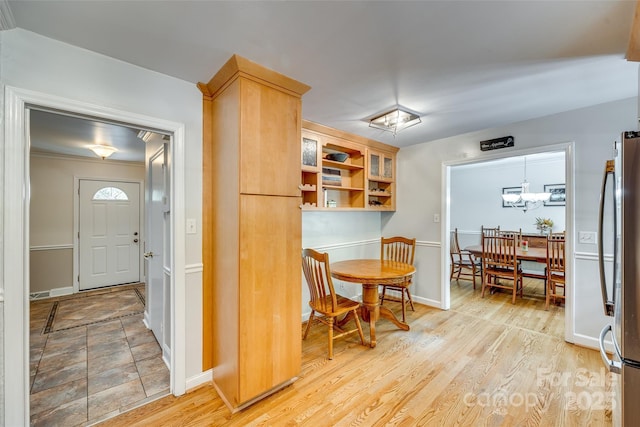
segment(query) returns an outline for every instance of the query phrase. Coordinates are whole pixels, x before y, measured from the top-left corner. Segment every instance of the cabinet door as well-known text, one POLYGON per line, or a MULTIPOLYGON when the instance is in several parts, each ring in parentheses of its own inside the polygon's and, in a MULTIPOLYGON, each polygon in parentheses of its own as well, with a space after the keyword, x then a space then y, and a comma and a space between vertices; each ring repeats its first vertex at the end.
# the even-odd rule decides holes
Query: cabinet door
POLYGON ((239 308, 239 372, 244 373, 239 377, 240 401, 247 401, 298 375, 301 368, 301 338, 300 334, 301 314, 301 214, 299 197, 289 197, 249 195, 240 195, 240 258, 239 273, 240 277, 239 308))
POLYGON ((390 181, 394 180, 395 172, 395 156, 392 154, 369 150, 369 179, 390 181))
POLYGON ((240 192, 244 194, 254 194, 296 196, 300 196, 301 150, 300 146, 301 134, 301 102, 299 98, 249 80, 242 80, 241 97, 240 171, 240 192))

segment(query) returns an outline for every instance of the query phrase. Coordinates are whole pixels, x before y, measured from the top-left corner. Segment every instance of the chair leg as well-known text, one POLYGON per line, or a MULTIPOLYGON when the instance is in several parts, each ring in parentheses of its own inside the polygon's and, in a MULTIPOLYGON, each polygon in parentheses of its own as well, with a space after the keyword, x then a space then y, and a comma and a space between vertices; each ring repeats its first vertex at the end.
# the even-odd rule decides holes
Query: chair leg
POLYGON ((412 299, 411 295, 408 288, 405 288, 405 290, 407 294, 408 300, 411 307, 412 311, 416 311, 415 310, 412 299))
POLYGON ((406 323, 406 314, 405 299, 405 295, 404 288, 401 292, 402 296, 401 295, 402 313, 402 322, 405 323, 406 323))
POLYGON ((477 270, 475 264, 472 264, 472 276, 473 288, 475 291, 476 287, 476 278, 477 270))
POLYGON ((545 310, 548 311, 549 307, 551 290, 550 288, 551 284, 551 281, 549 280, 548 279, 545 283, 546 294, 545 310))
POLYGON ((361 327, 361 322, 360 324, 358 313, 357 314, 358 309, 354 309, 353 311, 354 315, 354 319, 358 330, 359 336, 360 336, 362 345, 365 345, 364 336, 363 331, 361 327))
POLYGON ((380 305, 382 306, 384 302, 386 290, 386 286, 382 286, 382 294, 380 298, 380 305))
POLYGON ((333 317, 329 317, 328 322, 328 335, 329 355, 329 359, 332 360, 333 358, 333 329, 334 319, 333 317))
POLYGON ((481 297, 484 298, 486 289, 490 283, 490 275, 488 274, 483 274, 481 297))
POLYGON ((314 319, 315 310, 312 310, 310 315, 306 326, 305 331, 303 338, 303 340, 307 338, 307 335, 310 329, 310 327, 314 319))

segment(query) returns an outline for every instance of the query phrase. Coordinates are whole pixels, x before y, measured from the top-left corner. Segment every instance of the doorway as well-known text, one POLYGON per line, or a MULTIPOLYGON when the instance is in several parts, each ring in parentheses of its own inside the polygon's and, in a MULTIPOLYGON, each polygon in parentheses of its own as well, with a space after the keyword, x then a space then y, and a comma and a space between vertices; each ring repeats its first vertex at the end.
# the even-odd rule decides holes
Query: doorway
MULTIPOLYGON (((470 203, 477 203, 474 207, 470 205, 465 208, 465 215, 472 215, 467 225, 458 230, 461 249, 468 245, 478 245, 481 240, 480 226, 490 227, 501 226, 502 229, 515 230, 522 229, 523 233, 536 233, 535 221, 537 217, 545 217, 550 216, 556 219, 557 231, 566 231, 567 257, 566 275, 567 281, 566 299, 564 311, 563 336, 566 341, 573 342, 573 276, 572 272, 573 264, 573 142, 527 150, 513 151, 503 154, 492 154, 479 158, 443 163, 443 182, 445 186, 444 196, 446 201, 444 205, 442 235, 442 280, 443 309, 451 309, 450 255, 450 234, 456 228, 460 228, 460 215, 455 215, 452 210, 459 206, 452 200, 462 195, 454 193, 455 181, 452 177, 452 171, 457 168, 480 169, 495 166, 495 180, 466 180, 468 195, 462 197, 468 198, 470 203), (543 170, 531 185, 531 192, 542 192, 545 187, 562 183, 565 192, 565 202, 564 211, 558 207, 544 207, 538 210, 526 211, 503 204, 501 198, 505 188, 516 187, 523 181, 522 163, 525 156, 529 158, 561 156, 559 168, 564 170, 564 175, 556 176, 543 170), (519 167, 514 167, 513 172, 497 171, 500 164, 513 163, 514 159, 519 167), (491 187, 485 191, 484 186, 491 187)), ((544 293, 544 286, 540 285, 540 291, 544 293)))
MULTIPOLYGON (((6 110, 5 141, 11 141, 11 145, 4 145, 4 167, 5 171, 3 217, 4 240, 13 250, 2 252, 5 283, 4 302, 5 315, 4 334, 5 340, 11 344, 12 352, 4 352, 5 420, 9 425, 25 425, 29 423, 29 285, 29 187, 29 109, 34 108, 68 112, 73 114, 121 123, 129 123, 137 127, 152 129, 174 136, 170 148, 172 157, 171 188, 182 188, 184 184, 184 124, 177 123, 43 94, 10 87, 5 87, 5 106, 6 110)), ((171 199, 171 211, 176 212, 171 218, 171 247, 167 256, 172 269, 170 288, 172 296, 170 334, 173 344, 171 348, 171 391, 175 396, 185 393, 186 379, 184 370, 185 350, 184 337, 176 337, 175 330, 184 330, 185 314, 183 306, 175 304, 176 300, 184 302, 184 256, 185 252, 184 237, 174 231, 185 229, 183 196, 171 199)))

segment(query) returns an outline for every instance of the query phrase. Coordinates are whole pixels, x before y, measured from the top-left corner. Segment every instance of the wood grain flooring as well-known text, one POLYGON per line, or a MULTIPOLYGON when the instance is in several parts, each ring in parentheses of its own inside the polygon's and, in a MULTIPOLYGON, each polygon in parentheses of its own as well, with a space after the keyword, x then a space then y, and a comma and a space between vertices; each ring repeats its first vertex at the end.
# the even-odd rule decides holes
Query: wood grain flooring
POLYGON ((598 352, 566 343, 563 339, 564 309, 560 306, 553 306, 545 312, 541 283, 532 279, 525 283, 525 296, 512 305, 510 293, 498 293, 480 298, 480 288, 474 291, 470 282, 460 280, 451 284, 452 310, 444 311, 416 304, 416 311, 406 311, 411 331, 400 331, 387 321, 380 321, 377 328, 377 347, 373 349, 360 345, 357 335, 335 340, 334 360, 327 360, 326 329, 315 324, 307 340, 303 342, 303 359, 300 379, 288 387, 241 412, 231 415, 211 385, 204 385, 178 398, 170 396, 104 422, 101 426, 378 426, 386 425, 405 426, 606 426, 611 425, 610 391, 613 379, 606 375, 598 352))

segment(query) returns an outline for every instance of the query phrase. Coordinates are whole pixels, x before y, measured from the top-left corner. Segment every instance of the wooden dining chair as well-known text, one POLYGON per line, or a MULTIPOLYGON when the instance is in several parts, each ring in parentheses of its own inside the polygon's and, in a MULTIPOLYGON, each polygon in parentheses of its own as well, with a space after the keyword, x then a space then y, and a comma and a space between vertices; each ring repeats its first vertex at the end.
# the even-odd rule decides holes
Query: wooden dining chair
POLYGON ((547 265, 546 269, 547 277, 546 300, 545 310, 548 310, 551 298, 556 302, 556 298, 565 299, 565 240, 557 236, 552 239, 551 235, 547 241, 547 265), (562 292, 560 295, 560 289, 562 292))
POLYGON ((561 231, 563 232, 550 233, 548 237, 548 239, 553 240, 565 240, 565 231, 561 231))
POLYGON ((476 277, 482 274, 481 260, 473 256, 470 252, 462 250, 459 244, 457 227, 451 232, 450 243, 450 256, 451 260, 450 265, 450 281, 453 281, 454 274, 457 282, 461 276, 464 277, 471 278, 473 282, 473 288, 476 289, 476 277))
MULTIPOLYGON (((396 237, 387 238, 381 237, 381 260, 391 260, 413 265, 416 242, 416 238, 396 237)), ((380 299, 380 303, 382 306, 385 300, 399 302, 402 304, 402 321, 405 322, 406 314, 406 304, 408 303, 413 311, 415 311, 411 295, 409 288, 412 283, 412 278, 408 277, 402 284, 382 285, 382 291, 380 299), (392 290, 400 292, 401 297, 397 298, 386 294, 386 290, 392 290)))
POLYGON ((484 236, 483 241, 482 260, 483 270, 482 297, 484 297, 486 289, 497 288, 512 290, 512 304, 515 304, 517 292, 519 291, 522 298, 523 292, 523 278, 516 254, 516 237, 492 236, 484 236), (505 280, 511 283, 504 283, 505 280))
POLYGON ((481 236, 484 237, 486 236, 489 237, 498 235, 501 226, 493 227, 494 228, 481 226, 481 236))
POLYGON ((523 239, 521 229, 517 230, 499 230, 496 235, 498 236, 507 237, 514 237, 516 240, 516 247, 520 246, 523 239))
POLYGON ((311 313, 305 329, 304 340, 307 336, 314 319, 328 326, 329 359, 333 359, 333 340, 357 331, 360 337, 362 345, 364 345, 364 337, 358 315, 359 303, 337 294, 331 278, 328 253, 321 253, 311 249, 302 249, 302 267, 309 290, 311 313), (344 330, 336 324, 336 318, 343 315, 345 316, 339 323, 348 321, 347 316, 351 316, 354 320, 357 328, 350 330, 344 330), (334 328, 338 331, 338 335, 334 335, 334 328), (316 312, 322 316, 316 317, 316 312))

